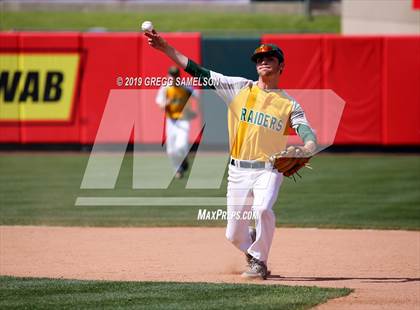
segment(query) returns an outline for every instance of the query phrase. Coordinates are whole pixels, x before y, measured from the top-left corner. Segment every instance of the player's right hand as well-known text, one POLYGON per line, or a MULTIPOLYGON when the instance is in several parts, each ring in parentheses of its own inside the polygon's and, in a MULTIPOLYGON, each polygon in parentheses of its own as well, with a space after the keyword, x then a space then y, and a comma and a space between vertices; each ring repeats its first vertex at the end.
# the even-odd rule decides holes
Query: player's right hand
POLYGON ((164 52, 168 45, 167 41, 165 40, 153 29, 152 32, 145 32, 144 34, 147 38, 148 36, 148 44, 154 48, 164 52))

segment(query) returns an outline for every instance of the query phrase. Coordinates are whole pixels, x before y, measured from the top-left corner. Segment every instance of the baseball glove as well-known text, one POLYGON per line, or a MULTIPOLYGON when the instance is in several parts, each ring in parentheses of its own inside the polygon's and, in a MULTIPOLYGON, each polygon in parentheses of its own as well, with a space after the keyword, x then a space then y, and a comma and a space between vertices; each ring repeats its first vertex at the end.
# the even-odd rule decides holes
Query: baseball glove
POLYGON ((269 160, 274 165, 272 166, 284 175, 284 176, 289 177, 294 175, 295 173, 300 176, 298 172, 301 168, 305 167, 310 168, 308 163, 313 154, 305 148, 300 146, 289 146, 286 150, 275 154, 271 156, 269 160))

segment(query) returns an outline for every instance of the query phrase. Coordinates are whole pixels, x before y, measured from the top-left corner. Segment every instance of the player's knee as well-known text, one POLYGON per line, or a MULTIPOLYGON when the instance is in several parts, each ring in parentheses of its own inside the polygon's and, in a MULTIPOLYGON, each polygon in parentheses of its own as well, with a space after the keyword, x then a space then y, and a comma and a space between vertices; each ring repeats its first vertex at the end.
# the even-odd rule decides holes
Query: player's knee
POLYGON ((274 220, 275 219, 275 215, 272 209, 270 208, 257 208, 253 210, 254 213, 254 217, 255 215, 256 219, 260 219, 265 220, 270 219, 274 220))
POLYGON ((241 243, 241 241, 238 237, 236 232, 235 234, 235 231, 229 230, 227 230, 225 235, 228 241, 229 241, 233 244, 237 246, 241 243))
POLYGON ((227 230, 225 234, 225 236, 227 239, 229 241, 233 243, 235 239, 235 236, 233 232, 228 230, 227 230))
POLYGON ((167 155, 171 157, 180 158, 184 159, 186 156, 186 152, 184 150, 174 149, 173 150, 169 150, 167 151, 167 155))

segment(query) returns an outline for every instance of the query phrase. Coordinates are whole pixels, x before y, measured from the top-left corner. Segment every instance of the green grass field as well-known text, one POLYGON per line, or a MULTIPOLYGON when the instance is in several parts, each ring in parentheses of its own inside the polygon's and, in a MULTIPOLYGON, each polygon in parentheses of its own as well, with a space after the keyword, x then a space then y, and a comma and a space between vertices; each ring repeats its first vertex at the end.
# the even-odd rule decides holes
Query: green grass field
MULTIPOLYGON (((173 181, 167 190, 132 190, 132 155, 126 155, 115 190, 81 190, 80 186, 88 159, 88 153, 1 153, 0 158, 0 225, 49 225, 84 226, 224 226, 226 221, 197 221, 198 209, 204 206, 95 206, 83 207, 74 205, 77 197, 105 196, 110 197, 160 197, 189 196, 224 197, 226 193, 226 179, 219 190, 185 190, 186 179, 173 181)), ((277 226, 401 229, 420 230, 420 157, 411 155, 322 155, 311 160, 314 170, 304 169, 302 178, 295 183, 289 179, 285 180, 280 192, 279 198, 274 208, 277 218, 277 226)), ((222 207, 217 207, 205 207, 211 211, 222 207)))
POLYGON ((139 31, 141 21, 152 20, 158 31, 167 32, 201 32, 207 35, 256 35, 273 32, 280 33, 340 33, 340 18, 335 16, 317 16, 311 21, 303 16, 296 16, 273 14, 243 13, 220 13, 202 12, 198 13, 184 12, 152 12, 148 13, 142 12, 90 12, 0 12, 0 30, 63 30, 86 31, 93 27, 103 27, 110 31, 139 31))
POLYGON ((46 279, 24 278, 0 277, 0 308, 14 309, 18 308, 33 309, 75 309, 97 308, 106 309, 235 309, 241 308, 254 309, 308 309, 329 299, 347 295, 352 291, 348 289, 336 289, 312 287, 298 287, 271 285, 190 283, 156 282, 119 282, 97 281, 57 280, 46 279))

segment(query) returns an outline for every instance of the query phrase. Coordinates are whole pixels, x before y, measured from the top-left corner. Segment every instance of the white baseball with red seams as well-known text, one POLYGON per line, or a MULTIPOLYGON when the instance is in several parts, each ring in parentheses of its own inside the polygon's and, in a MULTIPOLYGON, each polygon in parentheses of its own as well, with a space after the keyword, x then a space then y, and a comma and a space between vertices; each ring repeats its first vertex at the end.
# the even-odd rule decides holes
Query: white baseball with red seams
POLYGON ((142 31, 146 32, 146 31, 148 32, 152 32, 154 28, 153 29, 153 25, 151 21, 144 21, 141 26, 142 31))

